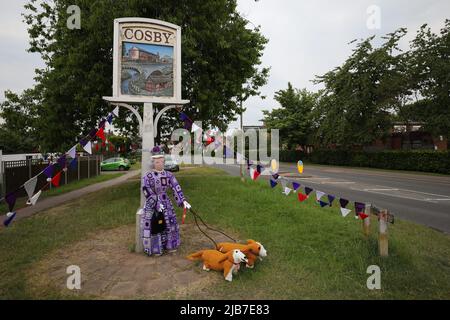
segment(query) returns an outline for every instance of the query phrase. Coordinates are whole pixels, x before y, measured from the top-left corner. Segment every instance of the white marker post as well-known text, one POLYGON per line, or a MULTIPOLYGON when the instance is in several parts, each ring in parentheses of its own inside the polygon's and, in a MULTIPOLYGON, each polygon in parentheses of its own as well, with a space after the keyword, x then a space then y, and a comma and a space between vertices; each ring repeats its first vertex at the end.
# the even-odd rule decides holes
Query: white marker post
MULTIPOLYGON (((189 100, 181 100, 181 28, 173 24, 158 20, 142 18, 121 18, 114 20, 113 75, 113 97, 102 97, 111 104, 127 108, 136 116, 139 122, 139 129, 142 140, 142 157, 141 178, 150 170, 151 166, 151 150, 154 146, 154 139, 158 121, 162 114, 169 109, 189 103, 189 100), (168 105, 159 112, 154 121, 154 114, 153 103, 168 105), (139 111, 129 104, 144 104, 143 117, 141 117, 139 111)), ((140 232, 140 212, 138 208, 136 219, 136 240, 135 251, 141 253, 143 249, 140 232)), ((140 208, 144 207, 145 199, 142 190, 143 178, 141 180, 140 201, 140 208)))

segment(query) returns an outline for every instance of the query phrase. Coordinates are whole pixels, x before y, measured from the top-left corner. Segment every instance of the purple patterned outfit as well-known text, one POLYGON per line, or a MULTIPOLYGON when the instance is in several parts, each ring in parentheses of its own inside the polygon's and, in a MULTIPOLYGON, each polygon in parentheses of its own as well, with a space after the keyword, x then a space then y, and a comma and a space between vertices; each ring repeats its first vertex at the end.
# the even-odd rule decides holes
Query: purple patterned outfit
POLYGON ((164 171, 152 171, 143 177, 143 186, 146 197, 145 205, 143 209, 144 211, 141 217, 141 235, 143 243, 144 252, 149 255, 156 254, 162 254, 164 250, 174 250, 178 248, 180 244, 179 227, 176 219, 176 215, 172 204, 166 192, 170 188, 172 189, 176 203, 181 208, 185 199, 181 188, 172 172, 164 171), (151 225, 152 214, 156 214, 160 207, 160 203, 164 206, 163 213, 166 226, 165 231, 156 234, 152 234, 151 225))

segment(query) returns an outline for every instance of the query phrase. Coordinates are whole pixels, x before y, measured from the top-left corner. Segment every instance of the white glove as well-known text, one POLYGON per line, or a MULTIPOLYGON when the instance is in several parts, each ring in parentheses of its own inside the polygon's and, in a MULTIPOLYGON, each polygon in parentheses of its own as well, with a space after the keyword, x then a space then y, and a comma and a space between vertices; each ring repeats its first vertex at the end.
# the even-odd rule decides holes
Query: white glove
POLYGON ((191 207, 191 206, 187 201, 183 201, 183 204, 185 208, 189 210, 191 207))

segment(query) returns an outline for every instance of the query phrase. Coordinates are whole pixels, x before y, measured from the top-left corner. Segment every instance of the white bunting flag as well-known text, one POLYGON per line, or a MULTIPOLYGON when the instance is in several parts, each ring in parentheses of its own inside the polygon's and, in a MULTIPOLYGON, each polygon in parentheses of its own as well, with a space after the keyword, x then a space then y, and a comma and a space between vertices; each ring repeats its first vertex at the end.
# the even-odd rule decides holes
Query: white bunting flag
POLYGON ((320 201, 320 200, 325 194, 325 193, 320 191, 316 191, 316 200, 319 201, 320 201))
POLYGON ((73 160, 76 156, 76 149, 77 145, 76 145, 72 147, 67 153, 73 160))
POLYGON ((114 110, 112 112, 117 118, 119 115, 119 108, 117 105, 114 110))
POLYGON ((254 170, 251 166, 249 171, 251 179, 254 180, 254 176, 255 168, 254 170))
POLYGON ((34 177, 24 183, 24 187, 28 195, 28 198, 30 198, 32 197, 35 190, 35 189, 37 182, 37 177, 34 177))
POLYGON ((34 206, 36 203, 38 199, 42 192, 41 190, 38 192, 32 197, 27 201, 27 204, 30 204, 34 206))
POLYGON ((352 211, 349 209, 345 208, 341 207, 340 209, 343 217, 345 217, 352 211))
POLYGON ((292 189, 288 188, 290 187, 285 187, 284 192, 283 192, 286 196, 290 194, 288 193, 290 193, 292 189))
POLYGON ((200 127, 194 123, 192 125, 191 132, 196 132, 196 131, 201 129, 201 127, 200 127))
POLYGON ((92 154, 92 146, 91 141, 87 141, 89 142, 83 147, 85 151, 89 153, 90 154, 92 154))

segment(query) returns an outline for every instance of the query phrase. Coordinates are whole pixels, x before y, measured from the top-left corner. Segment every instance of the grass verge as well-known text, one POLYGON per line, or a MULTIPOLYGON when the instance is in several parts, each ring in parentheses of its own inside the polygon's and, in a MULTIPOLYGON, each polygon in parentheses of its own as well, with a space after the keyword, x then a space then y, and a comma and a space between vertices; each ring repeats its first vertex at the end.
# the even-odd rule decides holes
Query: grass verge
MULTIPOLYGON (((177 177, 189 201, 208 223, 239 234, 241 239, 252 238, 263 243, 268 251, 269 256, 252 270, 242 270, 231 283, 224 282, 215 287, 188 293, 187 299, 406 299, 450 299, 450 237, 434 230, 405 221, 398 221, 389 227, 390 239, 390 257, 380 258, 377 251, 376 220, 372 220, 371 237, 365 238, 362 233, 361 222, 349 215, 346 219, 340 215, 338 207, 320 208, 312 198, 301 204, 293 194, 286 196, 282 194, 280 188, 271 189, 266 181, 248 181, 241 183, 240 178, 226 175, 218 169, 198 168, 179 172, 177 177), (378 265, 381 269, 381 290, 368 290, 366 284, 368 276, 367 269, 370 265, 378 265)), ((83 239, 90 233, 134 223, 134 214, 139 204, 139 182, 135 181, 104 190, 17 222, 0 232, 0 299, 36 298, 47 299, 64 297, 59 293, 45 287, 38 293, 29 291, 26 274, 33 264, 52 251, 83 239)))

